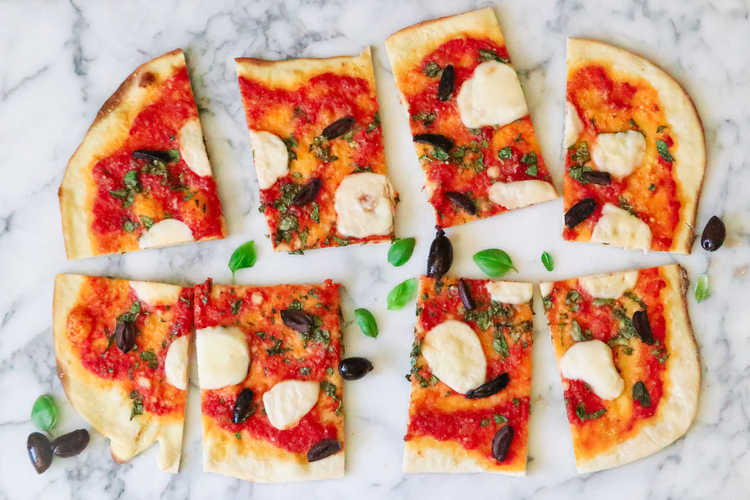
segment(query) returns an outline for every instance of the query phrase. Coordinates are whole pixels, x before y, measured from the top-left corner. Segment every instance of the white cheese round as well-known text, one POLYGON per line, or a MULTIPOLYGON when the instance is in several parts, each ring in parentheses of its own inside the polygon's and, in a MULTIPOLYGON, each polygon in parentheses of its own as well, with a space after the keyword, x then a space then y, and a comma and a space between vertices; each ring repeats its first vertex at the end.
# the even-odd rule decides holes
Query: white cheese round
POLYGON ((157 222, 141 235, 139 239, 139 248, 149 248, 160 247, 193 241, 195 241, 191 230, 184 222, 170 218, 157 222))
POLYGON ((563 144, 564 148, 568 148, 575 144, 583 128, 583 123, 575 106, 566 100, 565 107, 564 143, 563 144))
POLYGON ((533 288, 531 283, 525 283, 505 281, 489 281, 485 286, 492 300, 503 303, 512 304, 522 304, 530 301, 532 297, 533 288))
POLYGON ((632 130, 623 132, 599 134, 592 145, 591 156, 597 170, 608 172, 615 177, 622 178, 627 176, 635 170, 642 162, 645 154, 646 144, 642 133, 632 130))
POLYGON ((200 176, 208 176, 212 173, 203 138, 201 125, 199 119, 197 117, 187 120, 180 130, 178 135, 180 154, 182 159, 193 172, 200 176))
POLYGON ((143 281, 130 281, 129 283, 138 299, 143 302, 152 305, 169 305, 174 304, 178 301, 181 291, 181 287, 173 285, 143 281))
POLYGON ((527 115, 528 110, 525 98, 516 71, 509 65, 494 61, 488 61, 480 64, 476 67, 471 77, 463 82, 457 97, 457 104, 462 121, 468 128, 476 128, 484 126, 503 126, 527 115))
POLYGON ((646 251, 650 249, 652 236, 649 226, 644 222, 626 211, 612 204, 608 203, 603 207, 602 216, 597 222, 592 232, 591 241, 618 246, 630 249, 640 249, 646 251))
POLYGON ((277 136, 269 132, 250 130, 250 137, 253 150, 254 163, 259 181, 260 189, 268 189, 275 183, 278 178, 285 176, 289 172, 288 163, 289 161, 287 148, 283 141, 277 136))
POLYGON ((499 205, 509 210, 524 207, 538 203, 551 200, 556 198, 557 194, 552 184, 541 180, 524 180, 506 183, 500 182, 494 182, 488 191, 489 199, 494 203, 499 205))
POLYGON ((576 343, 567 350, 560 360, 560 370, 564 378, 581 380, 589 385, 596 395, 605 400, 610 400, 619 396, 624 388, 624 382, 614 365, 611 348, 606 344, 598 339, 576 343))
POLYGON ((394 211, 393 191, 389 181, 384 175, 366 172, 363 173, 350 174, 342 180, 335 193, 335 208, 337 215, 337 231, 344 236, 359 237, 388 234, 392 232, 394 211))
POLYGON ((313 381, 287 380, 275 384, 271 389, 264 393, 262 398, 267 417, 273 427, 282 430, 296 426, 300 419, 306 415, 317 403, 319 392, 319 382, 313 381))
POLYGON ((445 384, 455 391, 462 394, 483 384, 486 378, 486 359, 479 338, 471 327, 465 323, 454 320, 449 320, 436 325, 426 334, 421 347, 421 351, 432 373, 445 384))
POLYGON ((187 371, 188 367, 189 335, 184 335, 173 340, 169 347, 165 360, 164 368, 167 382, 179 389, 186 390, 187 386, 188 375, 187 371))
POLYGON ((250 362, 250 354, 246 337, 242 330, 234 326, 227 327, 217 326, 197 330, 196 337, 196 346, 199 381, 201 389, 214 389, 237 384, 243 381, 247 375, 250 362))
POLYGON ((595 298, 614 299, 621 297, 624 292, 632 288, 636 285, 638 278, 638 271, 619 272, 586 276, 578 278, 578 283, 580 287, 595 298))

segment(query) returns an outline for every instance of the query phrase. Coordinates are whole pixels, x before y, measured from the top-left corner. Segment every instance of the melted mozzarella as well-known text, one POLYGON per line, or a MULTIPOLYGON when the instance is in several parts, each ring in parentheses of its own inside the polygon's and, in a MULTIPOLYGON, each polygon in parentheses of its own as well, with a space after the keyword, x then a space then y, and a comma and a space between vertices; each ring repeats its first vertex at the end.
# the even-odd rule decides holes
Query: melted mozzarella
POLYGON ((431 371, 437 378, 457 392, 463 394, 485 382, 486 372, 486 361, 479 338, 470 326, 465 323, 454 320, 447 320, 434 327, 426 334, 421 347, 421 351, 431 371))
POLYGON ((246 378, 250 362, 250 354, 245 334, 238 327, 225 327, 217 326, 197 330, 196 341, 197 360, 199 380, 201 389, 214 389, 237 384, 246 378))
POLYGON ((170 218, 157 222, 139 237, 139 248, 147 248, 160 247, 193 241, 195 241, 191 230, 184 222, 170 218))
POLYGON ((503 126, 527 115, 528 110, 525 98, 515 70, 509 65, 494 61, 488 61, 480 64, 476 67, 472 76, 463 83, 457 97, 457 103, 462 121, 467 127, 472 128, 495 125, 503 126))
POLYGON ((187 388, 187 381, 188 377, 187 373, 188 365, 189 335, 184 335, 174 340, 170 345, 165 359, 164 368, 167 382, 179 389, 184 390, 187 388))
POLYGON ((374 235, 382 235, 391 233, 393 229, 393 220, 394 210, 393 191, 388 180, 384 175, 366 172, 347 175, 337 188, 335 195, 335 208, 337 215, 337 229, 340 234, 353 237, 364 237, 374 235))
POLYGON ((565 108, 564 142, 563 144, 564 148, 568 148, 574 144, 575 144, 583 128, 583 123, 575 106, 568 101, 566 101, 565 108))
POLYGON ((211 175, 211 167, 207 155, 200 122, 197 117, 187 120, 180 130, 178 139, 181 157, 192 171, 200 176, 207 176, 211 175))
POLYGON ((646 146, 644 136, 640 132, 629 130, 624 132, 610 133, 603 133, 598 135, 592 146, 591 156, 598 170, 608 172, 615 177, 622 178, 627 176, 640 165, 645 154, 646 146))
POLYGON ((489 281, 485 286, 493 301, 511 304, 522 304, 530 301, 532 297, 533 288, 531 283, 524 283, 504 281, 489 281))
POLYGON ((506 183, 500 182, 494 182, 488 191, 489 199, 494 203, 502 206, 509 210, 524 207, 538 203, 551 200, 556 198, 557 194, 552 184, 541 180, 524 180, 506 183))
POLYGON ((614 399, 620 395, 624 388, 624 382, 614 364, 611 349, 607 344, 599 340, 593 340, 576 343, 567 350, 560 360, 560 371, 565 378, 581 380, 588 384, 599 397, 606 400, 614 399))
POLYGON ((612 204, 606 203, 602 210, 602 216, 597 222, 592 232, 591 241, 614 245, 630 249, 639 249, 646 250, 650 249, 652 235, 649 227, 646 223, 622 209, 612 204))
POLYGON ((320 384, 314 381, 286 380, 275 385, 268 391, 263 394, 263 403, 269 421, 273 427, 282 430, 296 426, 300 419, 306 415, 317 403, 320 384))
POLYGON ((286 175, 289 171, 288 164, 289 161, 287 148, 283 141, 277 136, 269 132, 263 131, 256 131, 250 130, 250 137, 253 150, 254 162, 258 178, 260 189, 268 189, 275 183, 277 179, 286 175))
POLYGON ((638 278, 638 271, 619 272, 587 276, 578 278, 579 285, 588 293, 596 298, 615 299, 621 297, 624 292, 632 288, 636 285, 638 278))
POLYGON ((545 297, 549 295, 552 291, 554 286, 554 282, 540 282, 540 290, 542 297, 545 297))
POLYGON ((179 286, 143 281, 130 281, 130 285, 133 290, 140 301, 144 302, 151 305, 168 305, 175 304, 179 298, 181 290, 179 286))

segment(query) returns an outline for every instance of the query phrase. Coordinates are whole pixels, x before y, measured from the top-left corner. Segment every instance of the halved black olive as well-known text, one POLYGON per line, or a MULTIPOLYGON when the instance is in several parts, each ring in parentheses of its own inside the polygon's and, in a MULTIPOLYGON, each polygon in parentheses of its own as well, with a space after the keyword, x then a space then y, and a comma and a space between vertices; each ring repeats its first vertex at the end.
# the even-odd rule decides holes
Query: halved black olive
POLYGON ((124 353, 131 351, 135 347, 137 330, 134 323, 130 321, 118 321, 115 328, 114 334, 116 343, 119 349, 124 353))
POLYGON ((329 125, 323 130, 322 134, 326 139, 331 140, 336 138, 345 134, 351 130, 355 123, 355 119, 351 116, 346 116, 335 121, 329 125))
POLYGON ((466 282, 462 279, 459 279, 458 284, 458 292, 464 308, 468 311, 474 310, 476 306, 474 300, 471 294, 470 289, 466 282))
POLYGON ((290 328, 301 333, 309 333, 314 323, 312 317, 303 311, 294 309, 285 309, 280 312, 283 323, 290 328))
POLYGON ((635 328, 639 336, 644 343, 650 345, 654 345, 655 341, 651 328, 647 313, 645 310, 638 310, 633 314, 632 321, 635 328))
POLYGON ((90 437, 88 431, 84 429, 79 429, 58 437, 51 444, 53 453, 57 456, 64 457, 70 457, 75 456, 82 452, 88 445, 90 437))
POLYGON ((169 151, 158 150, 142 149, 140 150, 136 150, 131 153, 131 157, 135 159, 141 159, 151 161, 156 161, 165 163, 169 163, 176 160, 169 151))
POLYGON ((565 225, 569 228, 573 228, 592 215, 596 207, 596 201, 592 198, 584 198, 571 207, 564 215, 565 225))
POLYGON ((414 142, 432 145, 432 146, 437 147, 447 152, 451 150, 455 144, 453 140, 445 136, 439 134, 425 133, 423 134, 417 134, 413 136, 414 142))
POLYGON ((343 379, 348 380, 356 380, 363 377, 373 369, 373 365, 368 359, 361 357, 349 357, 340 361, 338 368, 339 372, 343 379))
POLYGON ((255 409, 253 405, 252 406, 254 396, 253 391, 249 389, 243 389, 239 394, 234 404, 232 421, 236 424, 240 424, 244 422, 253 414, 255 409))
POLYGON ((607 185, 611 184, 611 175, 609 172, 597 171, 586 171, 581 174, 582 180, 588 183, 592 184, 603 185, 607 185))
POLYGON ((312 462, 321 460, 339 452, 342 448, 341 444, 337 439, 329 438, 320 441, 312 446, 307 453, 307 458, 308 462, 312 462))
POLYGON ((468 213, 473 215, 476 214, 477 210, 475 203, 466 195, 462 193, 453 191, 445 192, 445 197, 451 201, 455 205, 463 209, 468 213))
POLYGON ((443 69, 438 89, 438 97, 440 101, 447 101, 450 97, 454 89, 454 83, 455 75, 453 66, 449 64, 443 69))
POLYGON ((32 432, 27 439, 27 450, 31 462, 38 474, 40 474, 46 471, 50 465, 53 457, 50 440, 44 434, 37 432, 32 432))
POLYGON ((297 206, 303 206, 315 200, 318 195, 322 185, 322 181, 318 178, 314 178, 304 185, 304 186, 295 196, 292 201, 292 205, 297 206))
POLYGON ((466 398, 471 399, 477 399, 489 397, 497 393, 506 387, 509 382, 509 376, 506 371, 495 378, 483 384, 476 388, 469 391, 465 394, 466 398))
POLYGON ((451 242, 445 235, 443 230, 438 227, 435 238, 431 244, 428 256, 427 269, 426 274, 430 277, 439 279, 451 268, 453 257, 453 251, 451 242))
POLYGON ((511 425, 505 425, 497 431, 493 439, 491 448, 493 457, 499 462, 504 461, 514 436, 514 431, 511 425))
POLYGON ((712 216, 704 228, 701 239, 701 245, 704 250, 709 251, 714 251, 721 247, 726 237, 726 229, 722 220, 716 216, 712 216))

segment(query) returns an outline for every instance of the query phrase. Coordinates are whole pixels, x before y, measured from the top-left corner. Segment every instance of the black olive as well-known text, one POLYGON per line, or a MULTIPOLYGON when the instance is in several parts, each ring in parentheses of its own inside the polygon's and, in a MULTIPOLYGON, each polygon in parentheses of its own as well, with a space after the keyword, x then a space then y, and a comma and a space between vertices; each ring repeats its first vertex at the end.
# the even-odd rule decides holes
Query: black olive
POLYGON ((509 376, 507 372, 504 373, 472 390, 468 391, 465 395, 467 399, 477 399, 490 397, 505 388, 509 382, 509 376))
POLYGON ((134 323, 130 321, 118 321, 115 328, 114 334, 116 343, 118 347, 124 354, 135 348, 137 331, 134 323))
POLYGON ((132 158, 137 159, 141 159, 151 161, 156 161, 165 163, 169 163, 175 160, 172 155, 169 151, 142 149, 140 150, 136 150, 131 153, 132 158))
POLYGON ((498 430, 495 435, 492 442, 492 456, 499 462, 504 461, 514 436, 514 431, 511 425, 505 425, 498 430))
POLYGON ((53 453, 57 456, 62 457, 70 457, 75 456, 82 452, 88 445, 90 437, 88 431, 84 429, 79 429, 58 437, 51 444, 53 453))
POLYGON ((464 308, 468 311, 474 310, 476 306, 468 285, 463 279, 459 279, 458 284, 458 292, 464 308))
POLYGON ((587 183, 601 185, 607 185, 611 184, 611 175, 609 172, 597 171, 586 171, 581 174, 581 179, 587 183))
POLYGON ((453 257, 453 251, 451 242, 445 235, 443 230, 438 227, 436 236, 431 244, 428 256, 427 270, 426 274, 430 277, 439 279, 451 268, 453 257))
POLYGON ((569 228, 573 228, 589 217, 594 211, 596 207, 596 201, 592 198, 584 198, 571 207, 564 215, 565 225, 569 228))
POLYGON ((292 201, 292 205, 297 206, 303 206, 315 200, 318 195, 322 185, 322 181, 318 178, 314 178, 304 185, 304 186, 295 196, 292 201))
POLYGON ((307 458, 308 462, 312 462, 321 460, 339 452, 342 448, 341 444, 337 439, 329 438, 320 441, 312 446, 307 453, 307 458))
POLYGON ((426 144, 439 148, 447 152, 451 150, 455 144, 453 140, 445 136, 439 134, 426 133, 422 134, 417 134, 413 136, 414 142, 426 144))
POLYGON ((451 201, 455 205, 463 209, 468 213, 473 215, 476 214, 477 210, 475 203, 465 194, 453 191, 445 192, 445 197, 451 201))
POLYGON ((47 436, 38 432, 32 432, 27 439, 27 448, 30 460, 38 474, 40 474, 46 471, 50 465, 53 458, 51 444, 47 436))
POLYGON ((346 116, 335 121, 329 125, 323 130, 322 134, 326 139, 331 140, 336 138, 345 134, 351 130, 355 123, 355 119, 351 116, 346 116))
POLYGON ((244 422, 254 413, 255 409, 253 402, 254 395, 252 390, 248 389, 243 389, 238 395, 233 408, 232 422, 236 424, 240 424, 244 422))
POLYGON ((373 369, 373 365, 368 359, 361 357, 349 357, 340 361, 338 368, 338 370, 343 379, 348 380, 356 380, 363 377, 373 369))
POLYGON ((726 229, 722 220, 716 216, 712 216, 704 228, 701 239, 701 245, 704 250, 710 251, 714 251, 721 247, 726 237, 726 229))
POLYGON ((450 97, 453 92, 454 88, 454 79, 455 75, 453 66, 449 64, 443 69, 438 89, 438 97, 440 101, 447 101, 450 97))
POLYGON ((633 315, 632 322, 641 340, 646 344, 653 345, 655 341, 650 324, 646 310, 638 310, 633 315))
POLYGON ((304 334, 309 333, 313 326, 314 322, 311 316, 303 311, 294 309, 285 309, 281 311, 281 317, 284 324, 288 327, 296 331, 304 334))

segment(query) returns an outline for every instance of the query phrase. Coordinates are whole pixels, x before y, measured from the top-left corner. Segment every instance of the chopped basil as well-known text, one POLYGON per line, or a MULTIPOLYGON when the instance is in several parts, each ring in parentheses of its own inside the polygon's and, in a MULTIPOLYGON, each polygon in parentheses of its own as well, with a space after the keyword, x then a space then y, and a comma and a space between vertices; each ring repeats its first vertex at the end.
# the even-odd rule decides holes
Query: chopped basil
POLYGON ((630 203, 622 196, 619 196, 618 200, 619 206, 622 209, 630 213, 632 216, 637 217, 637 213, 630 203))
POLYGON ((376 129, 380 126, 380 121, 379 114, 376 112, 373 116, 373 121, 369 124, 368 125, 366 129, 366 133, 370 133, 376 129))
POLYGON ((521 163, 527 165, 526 174, 532 176, 536 177, 538 174, 538 160, 536 154, 533 152, 528 152, 523 155, 521 159, 521 163))
POLYGON ((435 112, 427 112, 421 111, 411 116, 414 121, 421 121, 425 126, 433 123, 437 116, 435 112))
POLYGON ((659 133, 663 131, 663 130, 667 128, 667 126, 665 125, 659 125, 656 130, 657 133, 659 133))
POLYGON ((143 409, 143 400, 140 394, 136 389, 130 392, 129 396, 132 401, 132 407, 131 411, 130 420, 132 420, 135 416, 142 415, 144 410, 143 409))
POLYGON ((299 371, 300 375, 303 376, 309 376, 310 374, 310 368, 308 367, 301 367, 299 371))
POLYGON ((282 141, 285 145, 288 153, 288 162, 291 164, 292 161, 297 159, 298 157, 294 148, 295 148, 299 145, 293 133, 287 138, 282 139, 282 141))
POLYGON ((488 418, 482 418, 480 422, 480 427, 484 427, 488 426, 490 422, 488 418))
POLYGON ((499 354, 506 358, 510 355, 508 345, 503 332, 501 328, 497 328, 494 334, 492 345, 494 350, 499 354))
POLYGON ((655 191, 657 188, 657 187, 654 183, 650 184, 648 188, 650 192, 651 191, 655 191))
POLYGON ((552 307, 553 303, 552 302, 552 298, 551 294, 544 297, 542 298, 545 311, 549 311, 552 307))
POLYGON ((331 146, 327 138, 321 135, 314 138, 312 144, 310 144, 309 149, 317 158, 325 163, 329 163, 334 161, 339 158, 331 154, 331 146))
POLYGON ((128 232, 133 232, 139 223, 135 222, 134 222, 128 219, 125 219, 122 224, 123 231, 124 230, 128 232))
POLYGON ((571 334, 572 338, 577 342, 588 340, 587 335, 584 334, 579 324, 575 319, 572 323, 571 334))
POLYGON ((432 61, 425 65, 422 71, 427 77, 433 78, 439 75, 442 69, 438 64, 432 61))
POLYGON ((566 293, 565 303, 569 308, 573 312, 577 312, 580 307, 581 296, 579 292, 575 289, 571 289, 566 293))
POLYGON ((606 409, 602 408, 592 413, 587 413, 584 403, 581 402, 577 405, 575 410, 576 414, 581 421, 585 421, 589 420, 598 419, 606 413, 606 409))
POLYGON ((505 160, 512 158, 512 148, 509 146, 505 146, 498 151, 498 158, 502 163, 505 160))
POLYGON ((131 307, 129 311, 118 316, 117 319, 118 322, 135 322, 140 314, 141 310, 140 301, 134 301, 131 305, 131 307))
POLYGON ((266 349, 267 355, 270 356, 280 355, 292 349, 290 348, 282 347, 282 339, 278 338, 274 336, 270 336, 269 339, 273 343, 272 347, 266 349))
POLYGON ((497 61, 503 63, 507 63, 511 62, 506 58, 502 58, 493 51, 488 49, 479 49, 479 58, 481 62, 492 61, 497 61))
POLYGON ((319 206, 317 202, 312 202, 311 206, 310 215, 311 218, 314 222, 319 223, 320 221, 320 217, 319 206))
POLYGON ((241 298, 231 303, 231 312, 233 315, 237 315, 241 308, 243 302, 241 298))
POLYGON ((647 309, 647 306, 644 301, 639 298, 634 292, 630 291, 626 291, 623 295, 634 302, 638 304, 641 308, 646 309, 647 309))
POLYGON ((139 218, 144 227, 148 230, 149 229, 153 226, 154 222, 153 218, 149 217, 150 216, 140 215, 139 218))
POLYGON ((493 414, 493 418, 495 423, 499 425, 507 422, 509 420, 505 416, 497 414, 493 414))
POLYGON ((142 351, 139 356, 151 369, 156 370, 159 364, 157 356, 153 352, 149 351, 142 351))
POLYGON ((645 385, 643 381, 637 381, 633 386, 632 391, 632 395, 633 399, 639 402, 641 406, 646 407, 650 407, 651 403, 651 399, 648 390, 645 385))
POLYGON ((583 164, 587 162, 591 159, 589 150, 587 142, 583 141, 578 143, 577 143, 569 148, 570 157, 573 162, 577 164, 583 164))
POLYGON ((656 144, 657 150, 662 159, 667 162, 673 162, 674 159, 669 150, 669 146, 665 141, 661 140, 656 140, 656 144))
POLYGON ((430 153, 433 159, 444 162, 449 160, 450 159, 450 155, 443 149, 439 147, 435 146, 430 153))
POLYGON ((579 164, 575 164, 569 168, 568 173, 569 177, 577 181, 582 184, 588 184, 588 183, 583 176, 584 173, 593 171, 590 167, 583 165, 579 164))
POLYGON ((597 306, 614 305, 615 303, 614 299, 597 298, 592 301, 594 306, 597 306))
POLYGON ((335 400, 337 399, 337 389, 336 385, 326 380, 320 381, 321 390, 330 397, 335 400))

